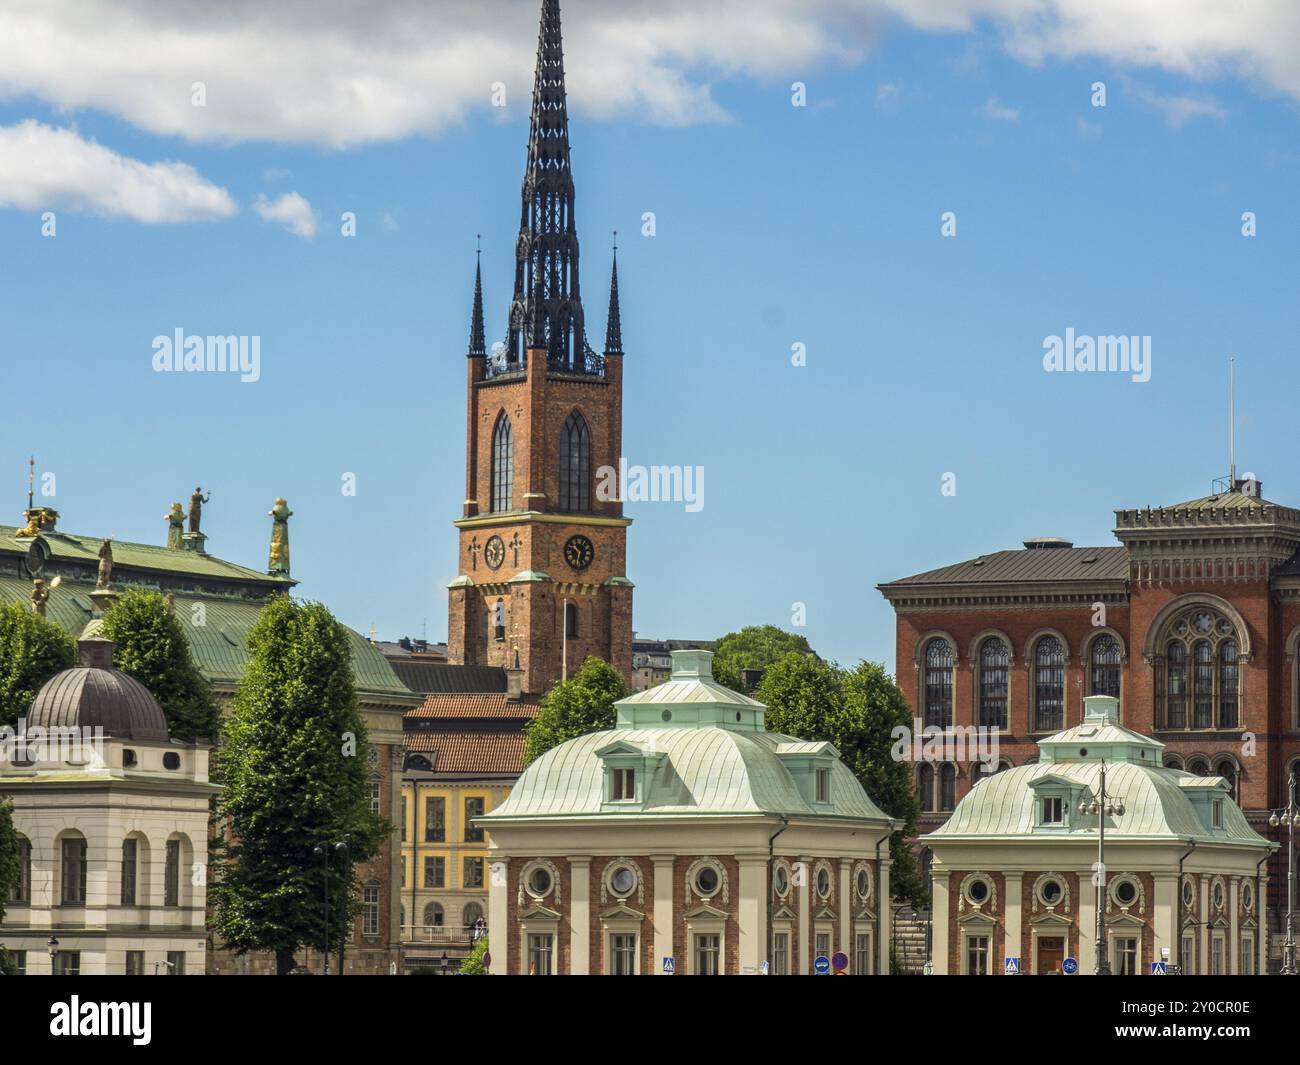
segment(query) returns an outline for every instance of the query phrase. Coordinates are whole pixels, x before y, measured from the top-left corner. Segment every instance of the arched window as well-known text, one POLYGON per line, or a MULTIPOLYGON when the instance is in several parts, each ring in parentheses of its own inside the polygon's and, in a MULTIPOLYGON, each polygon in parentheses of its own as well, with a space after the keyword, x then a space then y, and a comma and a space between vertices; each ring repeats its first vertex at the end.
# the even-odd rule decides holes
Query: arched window
POLYGON ((27 905, 31 900, 31 844, 29 839, 20 835, 18 839, 18 875, 16 880, 10 887, 7 903, 27 905))
POLYGON ((950 763, 944 763, 940 768, 940 803, 939 810, 944 811, 952 811, 955 807, 956 767, 950 763))
POLYGON ((1236 765, 1230 759, 1223 759, 1215 766, 1214 775, 1222 777, 1229 785, 1231 790, 1231 795, 1234 801, 1238 801, 1238 785, 1236 765))
POLYGON ((1234 729, 1239 727, 1239 647, 1234 622, 1209 606, 1193 606, 1173 617, 1162 633, 1164 656, 1156 669, 1156 727, 1166 729, 1234 729))
POLYGON ((483 917, 483 910, 481 905, 476 902, 471 902, 464 907, 462 916, 463 926, 467 929, 472 928, 477 921, 483 917))
POLYGON ((1112 635, 1104 634, 1094 639, 1090 647, 1090 694, 1112 696, 1118 698, 1120 693, 1121 648, 1118 640, 1112 635))
POLYGON ((583 512, 590 510, 590 438, 587 426, 581 414, 575 411, 569 415, 562 429, 560 443, 560 509, 564 511, 583 512))
POLYGON ((564 606, 564 614, 565 636, 568 638, 576 638, 578 635, 578 610, 577 605, 571 602, 567 602, 564 606))
POLYGON ((952 703, 954 652, 951 644, 945 638, 934 638, 927 643, 924 656, 925 666, 924 689, 924 726, 948 727, 952 726, 952 703))
POLYGON ((981 643, 979 653, 979 724, 984 727, 1002 730, 1008 729, 1008 687, 1010 651, 1005 641, 997 637, 989 637, 981 643))
POLYGON ((513 451, 512 428, 509 419, 503 411, 499 416, 494 429, 492 443, 492 461, 491 508, 493 512, 508 511, 512 508, 513 488, 513 451))
POLYGON ((1186 766, 1186 771, 1191 774, 1196 776, 1205 777, 1210 775, 1210 770, 1208 762, 1204 759, 1200 758, 1194 758, 1189 760, 1186 766))
POLYGON ((441 904, 434 902, 430 902, 424 909, 424 925, 430 927, 443 927, 445 919, 444 910, 441 904))
POLYGON ((934 770, 932 765, 928 763, 922 763, 918 768, 917 778, 920 806, 922 811, 929 812, 935 810, 934 777, 934 770))
POLYGON ((498 599, 493 607, 493 619, 494 637, 496 641, 504 641, 506 637, 506 609, 504 600, 498 599))
POLYGON ((1035 730, 1042 732, 1060 731, 1064 726, 1065 651, 1059 638, 1049 635, 1040 638, 1035 644, 1034 655, 1035 730))

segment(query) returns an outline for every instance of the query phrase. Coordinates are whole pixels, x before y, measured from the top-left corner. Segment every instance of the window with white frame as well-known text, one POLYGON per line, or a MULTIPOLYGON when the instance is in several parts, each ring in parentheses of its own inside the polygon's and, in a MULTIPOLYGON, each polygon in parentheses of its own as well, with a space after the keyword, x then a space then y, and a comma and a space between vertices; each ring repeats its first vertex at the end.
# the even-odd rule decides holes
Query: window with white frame
POLYGON ((965 946, 965 975, 989 975, 989 958, 990 940, 987 935, 967 935, 965 946))
POLYGON ((609 970, 611 975, 636 975, 636 945, 637 937, 635 933, 612 933, 609 938, 609 950, 610 966, 609 970))
POLYGON ((1119 975, 1138 975, 1138 941, 1135 937, 1119 937, 1114 940, 1115 972, 1119 975))
POLYGON ((695 959, 694 974, 699 975, 721 975, 720 963, 721 935, 714 933, 697 933, 694 937, 694 955, 695 959))
POLYGON ((789 933, 779 932, 774 934, 773 959, 773 975, 789 975, 789 945, 790 937, 789 933))
POLYGON ((867 933, 858 933, 855 937, 855 964, 854 973, 860 975, 867 975, 871 973, 872 965, 871 934, 867 933))
POLYGON ((611 801, 631 801, 635 799, 636 772, 634 768, 616 768, 611 771, 611 801))
POLYGON ((554 937, 552 933, 530 933, 527 938, 528 964, 528 975, 553 975, 553 959, 554 937))

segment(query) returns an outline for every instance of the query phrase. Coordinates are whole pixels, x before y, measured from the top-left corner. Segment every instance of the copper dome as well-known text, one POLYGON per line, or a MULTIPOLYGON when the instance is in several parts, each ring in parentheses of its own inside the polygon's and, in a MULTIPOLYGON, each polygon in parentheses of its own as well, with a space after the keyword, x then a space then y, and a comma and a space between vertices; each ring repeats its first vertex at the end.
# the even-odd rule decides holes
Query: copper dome
POLYGON ((93 637, 79 641, 80 665, 57 674, 44 684, 34 699, 27 718, 27 727, 102 729, 105 736, 142 741, 168 741, 169 733, 164 713, 157 701, 140 682, 111 666, 113 642, 93 637))

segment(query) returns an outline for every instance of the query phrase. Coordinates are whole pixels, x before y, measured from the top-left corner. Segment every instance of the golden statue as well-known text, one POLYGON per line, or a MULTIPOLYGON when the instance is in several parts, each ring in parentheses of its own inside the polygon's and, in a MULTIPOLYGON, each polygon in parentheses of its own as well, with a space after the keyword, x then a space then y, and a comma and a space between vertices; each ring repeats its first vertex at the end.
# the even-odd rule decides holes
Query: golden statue
POLYGON ((176 502, 171 505, 170 511, 165 517, 169 524, 167 547, 174 550, 182 549, 182 542, 185 520, 185 514, 181 503, 176 502))
POLYGON ((273 518, 272 535, 269 556, 268 573, 278 576, 288 576, 290 572, 288 520, 293 514, 284 498, 276 498, 274 509, 267 514, 273 518))

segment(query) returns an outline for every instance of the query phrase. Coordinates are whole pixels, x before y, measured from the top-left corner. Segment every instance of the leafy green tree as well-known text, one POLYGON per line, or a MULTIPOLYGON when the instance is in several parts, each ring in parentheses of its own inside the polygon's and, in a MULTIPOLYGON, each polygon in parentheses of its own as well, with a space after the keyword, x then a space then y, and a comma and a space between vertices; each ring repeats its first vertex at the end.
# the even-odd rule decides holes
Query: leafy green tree
MULTIPOLYGON (((2 924, 6 913, 5 904, 18 882, 20 871, 19 846, 17 833, 13 820, 13 806, 11 801, 0 797, 0 924, 2 924)), ((0 945, 0 973, 7 975, 15 975, 16 968, 4 947, 0 945)))
POLYGON ((36 694, 44 683, 55 674, 74 665, 76 660, 75 644, 71 637, 56 624, 34 613, 28 604, 14 602, 0 605, 0 725, 14 726, 20 718, 26 715, 36 694))
POLYGON ((772 625, 746 627, 721 637, 714 646, 713 675, 718 682, 735 691, 742 690, 742 669, 766 669, 787 653, 798 652, 806 655, 813 653, 805 637, 790 633, 772 625))
POLYGON ((354 863, 372 859, 391 826, 369 808, 366 732, 356 697, 347 632, 321 603, 298 604, 279 596, 264 607, 247 640, 251 657, 230 709, 224 753, 225 789, 218 803, 218 815, 227 831, 213 866, 211 895, 215 903, 214 928, 236 954, 258 949, 274 951, 280 975, 293 968, 295 951, 304 946, 335 950, 360 907, 350 865, 345 869, 333 844, 347 840, 354 863), (329 892, 329 936, 326 940, 324 902, 326 884, 329 892), (315 852, 318 846, 329 856, 328 864, 315 852))
POLYGON ((880 664, 862 662, 851 672, 797 651, 788 653, 769 666, 754 696, 767 705, 766 727, 804 740, 826 740, 832 743, 874 802, 886 813, 904 824, 890 839, 892 894, 923 904, 927 895, 906 837, 915 830, 918 806, 909 765, 892 758, 892 729, 900 724, 911 728, 911 713, 901 692, 880 664))
POLYGON ((527 726, 525 752, 528 763, 561 743, 593 731, 613 728, 616 719, 615 702, 629 694, 620 673, 601 659, 591 655, 575 676, 557 684, 544 696, 537 717, 527 726))
POLYGON ((169 609, 166 598, 159 592, 133 588, 123 594, 104 615, 103 634, 115 642, 114 665, 143 684, 158 700, 164 711, 172 738, 187 740, 216 738, 218 729, 218 712, 216 699, 211 687, 194 662, 182 622, 169 609))
POLYGON ((488 937, 485 936, 477 941, 472 947, 470 952, 462 962, 459 969, 461 975, 490 975, 484 963, 484 957, 489 952, 488 937))

